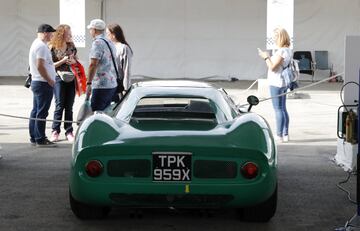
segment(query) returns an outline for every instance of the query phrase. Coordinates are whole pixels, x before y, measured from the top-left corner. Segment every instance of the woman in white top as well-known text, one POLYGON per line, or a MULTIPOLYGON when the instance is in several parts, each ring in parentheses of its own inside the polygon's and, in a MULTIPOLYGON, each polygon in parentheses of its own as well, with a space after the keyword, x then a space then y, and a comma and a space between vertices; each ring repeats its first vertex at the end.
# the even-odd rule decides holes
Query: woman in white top
POLYGON ((123 82, 124 90, 126 91, 130 88, 131 84, 130 76, 131 74, 130 70, 131 68, 131 61, 133 54, 133 52, 130 46, 127 42, 124 35, 122 28, 117 24, 109 24, 106 29, 106 34, 109 39, 115 44, 116 50, 116 60, 118 64, 119 75, 124 77, 123 78, 123 82))
POLYGON ((290 45, 290 38, 286 30, 279 27, 274 30, 274 40, 278 48, 275 53, 271 56, 266 52, 259 50, 259 56, 264 59, 268 69, 268 81, 270 88, 270 92, 272 99, 272 103, 275 111, 276 121, 276 140, 286 142, 289 140, 289 116, 286 107, 286 97, 287 87, 285 83, 284 79, 281 74, 283 69, 288 65, 290 61, 292 56, 292 52, 289 47, 290 45), (279 96, 281 94, 285 95, 279 96))

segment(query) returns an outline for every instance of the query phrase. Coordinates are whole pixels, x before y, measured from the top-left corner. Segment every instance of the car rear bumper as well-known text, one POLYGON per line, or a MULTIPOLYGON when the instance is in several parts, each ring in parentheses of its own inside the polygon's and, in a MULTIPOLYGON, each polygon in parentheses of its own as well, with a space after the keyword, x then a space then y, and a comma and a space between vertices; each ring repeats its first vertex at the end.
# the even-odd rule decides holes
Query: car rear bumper
POLYGON ((274 193, 277 184, 275 171, 271 174, 268 174, 262 178, 248 183, 238 183, 240 184, 215 182, 207 183, 193 183, 161 182, 117 183, 115 178, 113 182, 100 182, 90 181, 81 177, 72 177, 70 183, 70 191, 72 195, 76 200, 87 204, 107 206, 138 207, 155 207, 159 208, 164 207, 194 208, 199 207, 207 207, 211 208, 218 207, 244 207, 258 204, 268 199, 274 193))

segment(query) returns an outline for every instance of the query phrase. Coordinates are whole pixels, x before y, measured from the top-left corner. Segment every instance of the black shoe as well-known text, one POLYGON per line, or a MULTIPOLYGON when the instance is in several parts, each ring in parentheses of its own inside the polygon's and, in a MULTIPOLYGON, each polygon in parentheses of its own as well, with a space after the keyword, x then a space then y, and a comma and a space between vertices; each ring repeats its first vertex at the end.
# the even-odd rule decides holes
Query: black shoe
POLYGON ((39 147, 54 147, 58 146, 54 143, 50 141, 46 138, 47 139, 45 139, 42 141, 36 143, 36 146, 39 147))
POLYGON ((36 146, 36 141, 32 139, 30 139, 30 145, 32 146, 36 146))

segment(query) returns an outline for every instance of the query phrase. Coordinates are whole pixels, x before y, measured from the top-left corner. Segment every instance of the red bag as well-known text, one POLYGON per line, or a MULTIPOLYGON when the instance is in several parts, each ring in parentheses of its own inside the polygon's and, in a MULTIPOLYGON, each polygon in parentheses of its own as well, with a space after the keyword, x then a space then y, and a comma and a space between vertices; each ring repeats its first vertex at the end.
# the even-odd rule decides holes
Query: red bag
POLYGON ((71 69, 75 76, 76 81, 75 82, 75 86, 76 94, 79 96, 85 93, 86 91, 86 84, 87 80, 85 72, 83 65, 79 62, 77 61, 75 64, 71 64, 71 69))

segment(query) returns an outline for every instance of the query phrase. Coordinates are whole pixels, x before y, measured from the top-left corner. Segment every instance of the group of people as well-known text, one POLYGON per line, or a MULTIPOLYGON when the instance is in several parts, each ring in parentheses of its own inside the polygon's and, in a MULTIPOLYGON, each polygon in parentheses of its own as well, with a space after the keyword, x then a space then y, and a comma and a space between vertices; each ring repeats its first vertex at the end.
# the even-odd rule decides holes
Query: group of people
MULTIPOLYGON (((61 122, 64 112, 64 127, 66 140, 74 141, 72 121, 73 121, 73 106, 75 97, 76 79, 66 79, 62 73, 71 73, 71 65, 78 62, 77 50, 73 42, 70 25, 62 24, 55 29, 51 26, 47 24, 41 24, 38 28, 37 33, 37 37, 33 42, 30 48, 29 55, 29 67, 32 78, 31 89, 33 93, 33 107, 30 116, 29 127, 30 141, 32 145, 39 147, 52 147, 56 146, 55 142, 59 141, 61 122), (52 132, 49 140, 46 135, 46 120, 53 96, 54 95, 55 101, 54 121, 52 125, 52 132)), ((117 24, 106 25, 104 21, 100 19, 93 19, 87 27, 93 39, 89 57, 90 60, 88 69, 86 87, 86 97, 90 98, 92 110, 97 111, 103 110, 113 102, 118 102, 122 93, 117 91, 118 84, 123 84, 124 91, 128 90, 130 86, 130 74, 131 60, 133 52, 126 40, 122 28, 117 24)))
MULTIPOLYGON (((73 107, 75 95, 75 81, 64 81, 57 72, 70 71, 70 65, 77 62, 78 58, 76 54, 77 50, 72 40, 71 30, 69 25, 60 25, 55 29, 47 24, 43 24, 38 27, 37 36, 31 46, 29 54, 29 62, 30 72, 32 76, 33 108, 30 115, 29 130, 31 144, 41 147, 54 146, 54 142, 59 141, 60 127, 63 113, 65 110, 65 121, 64 126, 66 138, 70 141, 74 140, 72 123, 73 117, 73 107), (45 130, 46 120, 53 95, 56 103, 52 133, 50 140, 46 137, 45 130)), ((93 19, 87 27, 93 39, 89 57, 90 61, 88 69, 86 86, 86 94, 89 99, 91 95, 91 107, 93 111, 103 110, 113 102, 119 102, 118 82, 117 78, 122 79, 123 88, 125 92, 130 86, 130 72, 131 60, 133 52, 126 40, 122 28, 117 24, 106 25, 102 19, 93 19)), ((275 141, 289 142, 289 115, 286 108, 286 93, 288 89, 282 76, 282 70, 290 63, 292 56, 292 52, 290 48, 290 38, 286 30, 279 27, 274 30, 273 38, 278 48, 270 57, 268 52, 259 50, 259 56, 263 58, 268 68, 268 79, 276 120, 276 132, 275 141)))

